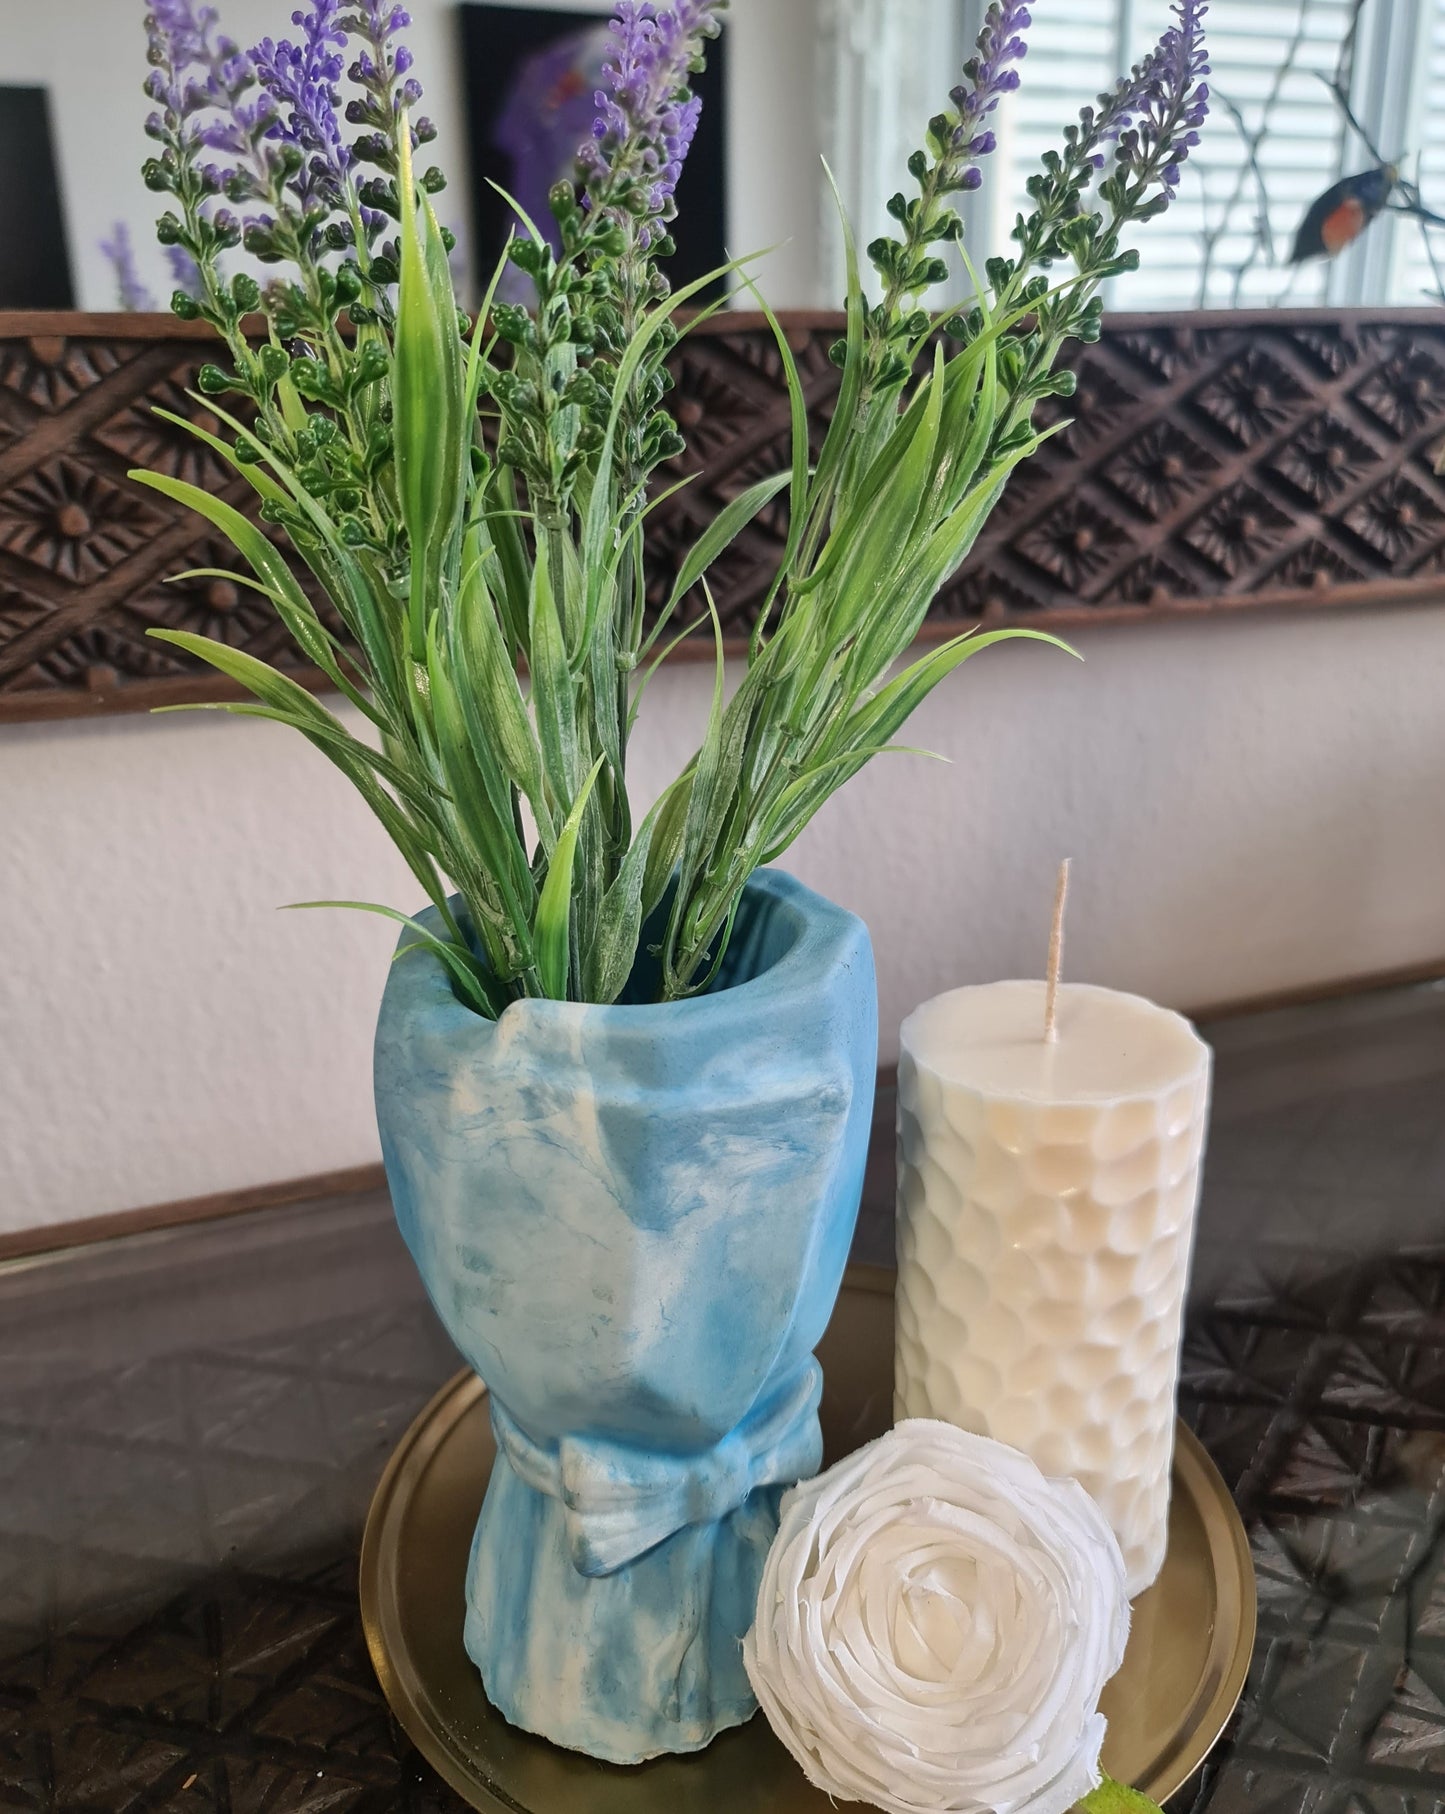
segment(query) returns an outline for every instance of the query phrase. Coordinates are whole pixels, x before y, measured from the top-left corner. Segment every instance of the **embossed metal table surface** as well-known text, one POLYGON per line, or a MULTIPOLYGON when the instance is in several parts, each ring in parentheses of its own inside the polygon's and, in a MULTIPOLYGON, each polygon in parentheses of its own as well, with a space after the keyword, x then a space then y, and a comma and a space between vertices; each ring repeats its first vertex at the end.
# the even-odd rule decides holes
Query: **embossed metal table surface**
MULTIPOLYGON (((460 1806, 393 1726, 366 1656, 355 1583, 365 1507, 392 1446, 457 1362, 430 1315, 380 1196, 333 1200, 0 1268, 0 1808, 75 1814, 211 1809, 227 1814, 459 1814, 460 1806)), ((1433 985, 1218 1023, 1216 1105, 1185 1358, 1182 1409, 1232 1486, 1250 1532, 1259 1584, 1259 1635, 1249 1687, 1228 1735, 1176 1806, 1198 1814, 1426 1814, 1445 1806, 1445 989, 1433 985)), ((889 1258, 889 1140, 879 1139, 856 1250, 865 1259, 889 1258)))

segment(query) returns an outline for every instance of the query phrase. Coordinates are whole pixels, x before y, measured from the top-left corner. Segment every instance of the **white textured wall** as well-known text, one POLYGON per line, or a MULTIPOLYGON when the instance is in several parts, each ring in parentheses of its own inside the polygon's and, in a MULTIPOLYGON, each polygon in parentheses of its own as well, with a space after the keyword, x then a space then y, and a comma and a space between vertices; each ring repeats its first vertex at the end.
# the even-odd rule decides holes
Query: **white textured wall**
MULTIPOLYGON (((146 74, 142 25, 147 0, 0 0, 0 82, 48 86, 79 307, 114 308, 114 278, 98 247, 118 219, 129 223, 144 279, 163 307, 172 287, 150 227, 160 208, 139 179, 140 164, 153 150, 142 129, 149 104, 140 90, 146 74)), ((778 307, 814 305, 818 263, 814 176, 819 151, 810 102, 814 84, 813 25, 818 0, 731 0, 729 23, 733 112, 729 122, 730 238, 737 253, 777 247, 759 275, 769 297, 778 307)), ((453 179, 442 215, 466 242, 465 126, 454 0, 406 0, 414 22, 406 34, 439 136, 431 153, 453 179)), ((242 44, 287 35, 296 0, 218 0, 225 31, 242 44)), ((609 0, 529 0, 535 6, 610 11, 609 0)))
MULTIPOLYGON (((898 1021, 916 1001, 958 982, 1038 970, 1058 857, 1075 856, 1067 961, 1070 974, 1192 1006, 1445 956, 1445 601, 1409 611, 1102 629, 1077 637, 1086 665, 1034 644, 987 651, 944 686, 913 720, 909 740, 953 756, 950 766, 900 756, 875 763, 827 809, 793 854, 799 874, 868 918, 879 954, 885 1058, 894 1053, 898 1021)), ((369 1039, 393 933, 385 923, 345 914, 277 914, 278 904, 321 895, 414 904, 415 890, 380 833, 319 755, 284 731, 261 724, 203 715, 0 729, 0 1229, 23 1227, 365 1162, 377 1154, 369 1098, 369 1039)), ((706 709, 707 670, 679 665, 654 683, 636 750, 637 792, 649 796, 691 751, 706 709)))

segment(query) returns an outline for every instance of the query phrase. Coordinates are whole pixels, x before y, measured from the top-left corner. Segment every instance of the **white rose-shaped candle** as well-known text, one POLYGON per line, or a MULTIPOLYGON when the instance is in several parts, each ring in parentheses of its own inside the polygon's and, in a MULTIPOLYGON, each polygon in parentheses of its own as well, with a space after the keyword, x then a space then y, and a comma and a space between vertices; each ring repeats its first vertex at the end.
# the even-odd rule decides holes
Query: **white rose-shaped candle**
POLYGON ((898 1084, 898 1177, 895 1416, 943 1418, 1025 1451, 1050 1475, 1073 1475, 1101 1505, 1122 1547, 1131 1596, 1156 1579, 1166 1551, 1181 1328, 1207 1118, 1211 1053, 1186 1020, 1137 996, 1057 981, 1064 893, 1062 876, 1048 982, 1013 981, 956 990, 924 1004, 903 1024, 898 1084))
POLYGON ((746 1670, 769 1722, 815 1786, 836 1799, 871 1802, 893 1814, 1062 1814, 1097 1784, 1105 1720, 1098 1710, 1100 1692, 1122 1662, 1130 1618, 1121 1555, 1105 1519, 1075 1481, 1050 1481, 1028 1458, 1003 1445, 934 1420, 911 1420, 784 1496, 779 1533, 765 1567, 754 1628, 743 1646, 746 1670))

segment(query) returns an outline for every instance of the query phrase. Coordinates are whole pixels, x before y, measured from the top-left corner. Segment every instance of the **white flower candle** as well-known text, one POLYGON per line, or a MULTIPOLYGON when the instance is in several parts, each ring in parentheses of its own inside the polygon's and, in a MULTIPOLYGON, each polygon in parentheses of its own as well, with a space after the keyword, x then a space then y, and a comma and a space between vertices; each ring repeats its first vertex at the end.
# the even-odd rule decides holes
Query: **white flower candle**
POLYGON ((760 1581, 756 1622, 744 1643, 744 1666, 771 1726, 814 1785, 836 1800, 869 1802, 891 1814, 1064 1814, 1097 1784, 1105 1720, 1097 1709, 1101 1690, 1122 1664, 1130 1619, 1121 1556, 1104 1518, 1073 1480, 1048 1480, 1024 1455, 934 1420, 908 1421, 783 1497, 779 1530, 760 1581))
POLYGON ((1158 1575, 1165 1554, 1181 1325, 1207 1115, 1211 1053, 1186 1020, 1139 997, 1077 984, 1058 987, 1055 1038, 1045 1038, 1045 983, 1013 981, 956 990, 924 1004, 903 1024, 898 1086, 899 1166, 895 1416, 940 1418, 1019 1448, 1049 1474, 1076 1477, 1104 1511, 1122 1548, 1131 1596, 1158 1575))

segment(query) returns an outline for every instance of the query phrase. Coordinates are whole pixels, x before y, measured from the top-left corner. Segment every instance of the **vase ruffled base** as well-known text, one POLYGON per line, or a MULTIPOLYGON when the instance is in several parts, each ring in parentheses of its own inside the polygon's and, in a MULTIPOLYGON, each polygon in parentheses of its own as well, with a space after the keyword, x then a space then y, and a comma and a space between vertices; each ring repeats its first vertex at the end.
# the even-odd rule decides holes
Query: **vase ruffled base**
POLYGON ((565 1746, 617 1764, 635 1764, 658 1754, 699 1750, 720 1732, 748 1720, 758 1706, 743 1668, 738 1634, 750 1627, 765 1560, 777 1530, 779 1502, 787 1485, 818 1470, 822 1446, 817 1414, 822 1372, 811 1359, 714 1448, 684 1458, 595 1441, 544 1445, 531 1442, 495 1400, 492 1415, 499 1448, 468 1564, 465 1642, 493 1704, 515 1725, 565 1746))
POLYGON ((468 1573, 465 1642, 493 1704, 513 1725, 605 1761, 631 1765, 660 1754, 700 1750, 721 1731, 749 1720, 758 1706, 744 1672, 737 1633, 749 1627, 766 1556, 776 1531, 782 1488, 759 1489, 718 1524, 687 1527, 616 1575, 599 1579, 579 1576, 568 1557, 559 1502, 525 1486, 499 1457, 474 1541, 468 1573))

